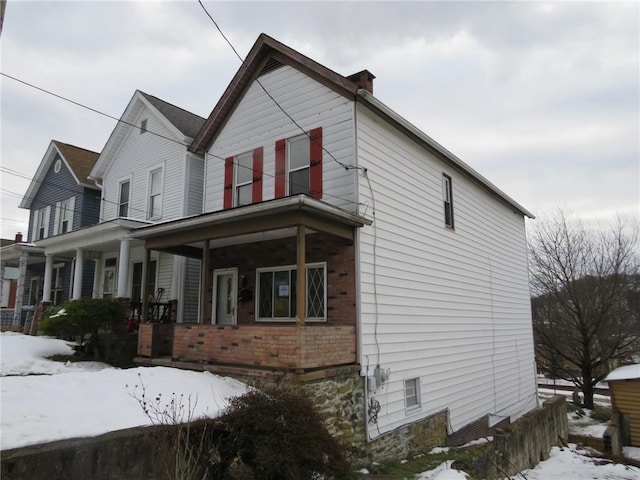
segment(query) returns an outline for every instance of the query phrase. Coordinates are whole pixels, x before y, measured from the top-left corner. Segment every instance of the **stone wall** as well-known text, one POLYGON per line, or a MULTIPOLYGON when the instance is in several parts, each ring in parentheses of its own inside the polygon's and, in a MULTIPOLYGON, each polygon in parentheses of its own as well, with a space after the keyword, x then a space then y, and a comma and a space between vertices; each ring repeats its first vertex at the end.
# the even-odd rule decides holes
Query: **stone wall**
POLYGON ((476 458, 470 473, 477 478, 495 479, 512 476, 521 471, 533 467, 541 461, 547 459, 551 447, 566 444, 568 439, 568 425, 565 398, 561 396, 557 396, 545 402, 542 407, 536 408, 506 427, 497 429, 492 443, 483 448, 484 453, 476 458))
POLYGON ((371 441, 367 441, 365 426, 367 420, 365 407, 364 380, 357 372, 306 384, 302 387, 314 402, 325 419, 330 432, 350 448, 355 462, 365 464, 375 461, 397 461, 419 453, 423 453, 437 446, 445 444, 447 432, 447 412, 443 411, 420 421, 385 434, 371 441))
POLYGON ((0 452, 0 478, 18 480, 153 480, 167 477, 167 468, 172 467, 165 462, 172 455, 163 455, 163 447, 171 437, 171 427, 138 427, 89 438, 65 440, 4 451, 0 452))

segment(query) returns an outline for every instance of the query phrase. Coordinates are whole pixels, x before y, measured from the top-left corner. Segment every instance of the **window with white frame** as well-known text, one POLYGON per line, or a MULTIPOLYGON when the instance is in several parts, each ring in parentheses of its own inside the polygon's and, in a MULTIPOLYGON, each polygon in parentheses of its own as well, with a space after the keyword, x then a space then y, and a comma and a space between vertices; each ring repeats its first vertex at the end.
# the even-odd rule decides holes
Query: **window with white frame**
POLYGON ((420 385, 419 378, 412 378, 410 379, 406 379, 404 382, 405 406, 407 410, 415 409, 420 407, 420 385))
POLYGON ((130 188, 130 183, 129 179, 124 181, 120 182, 119 187, 118 212, 118 217, 128 217, 129 215, 130 188))
POLYGON ((454 228, 453 200, 452 195, 452 181, 450 176, 443 174, 442 181, 443 194, 444 210, 445 226, 452 228, 454 228))
POLYGON ((162 211, 162 168, 158 168, 151 171, 149 179, 149 191, 148 214, 149 219, 156 219, 161 217, 162 211))
MULTIPOLYGON (((295 266, 260 269, 257 270, 257 284, 258 298, 256 304, 258 321, 287 321, 296 319, 296 304, 297 272, 295 266)), ((306 320, 326 321, 326 264, 308 264, 306 268, 307 285, 306 292, 306 320)))
POLYGON ((288 175, 289 195, 304 194, 309 194, 310 189, 309 184, 310 162, 310 148, 309 137, 305 134, 291 138, 287 140, 288 166, 288 175))
POLYGON ((236 173, 234 177, 235 181, 234 196, 234 205, 237 206, 248 205, 252 203, 253 173, 253 152, 249 152, 235 156, 235 165, 236 173))
POLYGON ((74 207, 74 203, 75 197, 73 197, 64 201, 60 202, 59 213, 58 211, 59 218, 58 222, 57 233, 60 234, 66 233, 72 230, 73 220, 74 207))
POLYGON ((49 222, 50 212, 50 206, 48 206, 35 212, 34 233, 35 240, 39 240, 48 237, 49 222))

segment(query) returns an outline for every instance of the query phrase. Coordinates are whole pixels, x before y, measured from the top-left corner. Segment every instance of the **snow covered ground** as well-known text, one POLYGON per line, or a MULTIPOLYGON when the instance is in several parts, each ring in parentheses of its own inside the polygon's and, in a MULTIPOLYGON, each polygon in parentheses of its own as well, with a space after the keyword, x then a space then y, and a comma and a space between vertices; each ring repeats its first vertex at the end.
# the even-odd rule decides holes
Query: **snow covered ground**
MULTIPOLYGON (((186 416, 191 412, 191 417, 216 416, 228 403, 229 399, 246 391, 247 386, 236 380, 207 373, 195 372, 162 367, 144 367, 122 370, 98 362, 56 363, 45 358, 52 355, 72 353, 72 348, 64 341, 43 337, 34 337, 13 333, 0 333, 1 408, 0 431, 2 432, 0 446, 1 450, 61 439, 98 435, 109 431, 153 423, 142 410, 136 398, 140 399, 144 390, 145 397, 162 410, 174 400, 184 407, 176 414, 186 416)), ((640 480, 640 469, 591 458, 586 450, 572 444, 567 448, 552 448, 549 459, 511 480, 583 480, 640 480)), ((465 480, 467 474, 453 468, 450 460, 431 470, 417 475, 415 480, 465 480)), ((640 459, 640 448, 627 447, 624 454, 630 458, 640 459)))
POLYGON ((34 337, 11 333, 1 333, 0 338, 1 372, 1 393, 0 446, 2 450, 67 438, 93 436, 119 429, 151 424, 151 420, 143 411, 137 399, 142 397, 144 387, 146 398, 157 405, 156 411, 164 411, 174 400, 183 407, 169 413, 185 418, 190 415, 194 418, 205 416, 216 417, 227 405, 229 399, 246 391, 245 384, 228 377, 221 377, 205 372, 195 372, 162 367, 142 367, 130 369, 118 369, 96 362, 63 363, 46 360, 44 356, 72 353, 72 349, 63 341, 42 337, 34 337))

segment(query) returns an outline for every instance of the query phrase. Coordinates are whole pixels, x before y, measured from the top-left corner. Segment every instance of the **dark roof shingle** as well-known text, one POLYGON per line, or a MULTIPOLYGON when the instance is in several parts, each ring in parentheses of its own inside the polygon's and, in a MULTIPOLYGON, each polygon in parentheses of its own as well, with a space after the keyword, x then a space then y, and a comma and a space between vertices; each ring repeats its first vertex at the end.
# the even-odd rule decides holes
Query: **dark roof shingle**
POLYGON ((205 119, 201 117, 144 92, 140 91, 140 92, 149 102, 179 130, 186 136, 193 138, 197 134, 204 123, 205 119))
POLYGON ((53 140, 54 143, 64 158, 78 180, 81 183, 92 185, 95 183, 87 178, 89 175, 99 155, 99 153, 71 145, 53 140))

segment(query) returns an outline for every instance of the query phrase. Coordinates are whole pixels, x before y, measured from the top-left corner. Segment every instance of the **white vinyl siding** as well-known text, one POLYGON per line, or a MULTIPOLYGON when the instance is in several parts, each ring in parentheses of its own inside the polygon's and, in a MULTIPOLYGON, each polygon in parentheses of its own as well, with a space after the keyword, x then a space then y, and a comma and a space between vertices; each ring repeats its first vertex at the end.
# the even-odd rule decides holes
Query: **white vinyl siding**
MULTIPOLYGON (((360 203, 368 206, 368 217, 375 199, 375 224, 361 228, 359 236, 362 339, 361 365, 374 364, 390 371, 389 381, 373 396, 383 404, 377 423, 382 434, 410 421, 449 408, 451 427, 456 430, 488 413, 494 414, 493 423, 510 416, 516 417, 536 405, 535 369, 531 327, 525 232, 523 216, 479 186, 376 117, 367 109, 358 107, 358 151, 360 166, 367 168, 374 195, 372 199, 367 179, 360 175, 360 203), (442 172, 450 176, 455 187, 455 235, 443 227, 442 172), (422 408, 406 413, 403 379, 420 377, 423 386, 422 408)), ((375 437, 378 433, 374 427, 369 433, 375 437)))
POLYGON ((133 219, 144 220, 149 219, 148 206, 148 190, 149 172, 155 168, 163 167, 163 184, 161 209, 163 221, 184 216, 185 194, 186 147, 179 144, 182 139, 171 140, 162 138, 158 135, 174 138, 174 133, 144 106, 133 124, 140 125, 141 118, 147 118, 147 130, 159 135, 141 134, 139 128, 131 127, 124 137, 112 163, 104 174, 102 212, 101 221, 107 221, 118 217, 120 205, 119 199, 121 182, 127 178, 131 181, 128 217, 133 219))
MULTIPOLYGON (((277 140, 295 137, 304 133, 291 122, 255 82, 248 89, 212 145, 206 158, 205 197, 204 201, 205 213, 223 209, 224 173, 224 158, 264 146, 263 169, 263 200, 274 199, 275 173, 275 144, 277 140)), ((322 126, 324 148, 339 161, 348 165, 354 165, 353 103, 349 100, 291 67, 284 66, 261 76, 260 81, 268 91, 306 132, 322 126)), ((323 201, 339 206, 351 211, 355 211, 356 170, 346 171, 325 152, 323 158, 323 201)))

